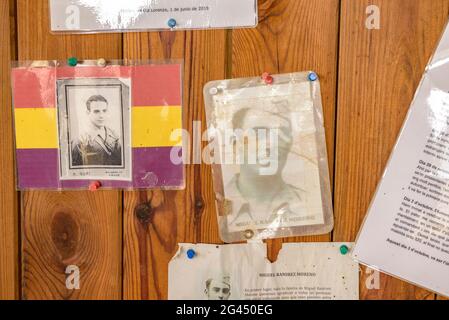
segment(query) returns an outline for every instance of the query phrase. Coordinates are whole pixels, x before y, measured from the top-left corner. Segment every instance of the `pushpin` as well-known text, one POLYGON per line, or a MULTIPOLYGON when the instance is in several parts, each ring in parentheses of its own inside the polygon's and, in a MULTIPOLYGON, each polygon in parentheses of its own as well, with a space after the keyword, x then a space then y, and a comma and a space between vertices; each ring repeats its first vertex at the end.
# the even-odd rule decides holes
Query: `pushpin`
POLYGON ((254 231, 252 230, 246 230, 244 233, 245 238, 248 239, 248 240, 253 238, 254 236, 254 231))
POLYGON ((189 249, 187 252, 187 255, 188 259, 192 260, 190 259, 192 259, 196 256, 196 252, 192 249, 189 249))
POLYGON ((218 88, 214 87, 210 89, 209 92, 211 95, 214 95, 218 94, 218 88))
POLYGON ((266 84, 270 85, 271 84, 274 82, 274 78, 267 72, 266 72, 262 74, 262 78, 266 84))
POLYGON ((102 185, 100 181, 94 181, 96 182, 92 182, 89 187, 89 190, 93 192, 96 191, 101 188, 101 184, 102 185))
POLYGON ((308 75, 308 79, 313 82, 314 80, 315 82, 318 78, 318 75, 314 72, 312 72, 308 75))
POLYGON ((168 26, 171 28, 175 28, 177 24, 177 21, 174 19, 172 18, 168 20, 168 26))
POLYGON ((340 248, 340 251, 342 255, 344 255, 348 254, 349 250, 348 246, 344 245, 343 244, 340 248))
POLYGON ((97 65, 101 67, 105 67, 107 63, 105 59, 104 58, 100 58, 97 62, 97 65))
POLYGON ((73 67, 77 66, 78 62, 78 59, 76 57, 72 57, 70 58, 69 58, 67 62, 69 66, 73 67))

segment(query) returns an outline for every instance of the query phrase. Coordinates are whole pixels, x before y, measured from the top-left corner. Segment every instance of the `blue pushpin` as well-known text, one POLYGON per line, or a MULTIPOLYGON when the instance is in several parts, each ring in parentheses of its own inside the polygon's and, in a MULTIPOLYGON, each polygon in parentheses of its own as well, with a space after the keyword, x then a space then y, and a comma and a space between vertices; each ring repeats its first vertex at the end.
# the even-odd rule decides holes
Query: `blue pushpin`
POLYGON ((168 25, 171 29, 172 28, 176 27, 177 23, 178 22, 174 19, 172 18, 168 20, 168 25))
POLYGON ((313 82, 314 80, 315 82, 318 78, 318 75, 314 72, 312 72, 308 75, 308 79, 313 82))
POLYGON ((196 256, 196 252, 192 249, 189 249, 187 252, 187 255, 188 259, 192 260, 190 259, 192 259, 196 256))

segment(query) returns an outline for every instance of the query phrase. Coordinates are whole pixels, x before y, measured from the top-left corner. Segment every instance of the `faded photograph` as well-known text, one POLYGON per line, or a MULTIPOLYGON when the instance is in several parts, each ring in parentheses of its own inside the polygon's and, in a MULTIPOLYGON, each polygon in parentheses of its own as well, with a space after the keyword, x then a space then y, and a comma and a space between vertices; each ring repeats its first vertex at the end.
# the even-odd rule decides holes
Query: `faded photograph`
POLYGON ((283 174, 293 142, 293 126, 291 120, 291 114, 288 108, 288 100, 274 100, 269 110, 244 108, 236 112, 232 119, 233 130, 241 129, 244 133, 250 130, 263 130, 277 132, 277 145, 271 149, 269 143, 259 143, 258 148, 267 147, 265 154, 274 153, 278 156, 274 159, 276 163, 275 170, 270 173, 264 173, 263 168, 270 165, 261 163, 261 159, 257 158, 255 164, 247 161, 240 165, 239 173, 235 175, 226 188, 237 191, 241 198, 233 202, 235 213, 230 219, 231 224, 247 221, 260 221, 266 219, 267 213, 292 214, 291 206, 296 206, 305 199, 304 191, 286 182, 283 178, 283 174))
POLYGON ((130 109, 130 99, 129 95, 130 83, 116 79, 71 79, 71 80, 58 80, 58 96, 60 139, 60 147, 61 179, 93 179, 126 180, 131 180, 130 109))
MULTIPOLYGON (((231 164, 227 162, 221 166, 223 179, 224 205, 221 214, 224 218, 229 232, 320 224, 324 221, 321 196, 316 137, 316 130, 313 111, 313 102, 306 86, 300 87, 292 95, 288 86, 284 86, 286 93, 282 94, 283 88, 263 87, 251 91, 248 95, 231 92, 225 93, 215 99, 217 122, 217 128, 256 133, 256 148, 250 148, 251 139, 243 142, 245 147, 244 161, 231 164), (251 154, 257 154, 255 161, 250 161, 251 154), (275 133, 275 139, 269 136, 268 132, 275 133), (277 94, 272 96, 273 90, 277 94), (260 132, 266 132, 260 136, 260 132)), ((224 141, 222 145, 223 153, 229 155, 229 146, 237 143, 235 141, 224 141)), ((236 145, 231 151, 235 153, 239 149, 236 145)))

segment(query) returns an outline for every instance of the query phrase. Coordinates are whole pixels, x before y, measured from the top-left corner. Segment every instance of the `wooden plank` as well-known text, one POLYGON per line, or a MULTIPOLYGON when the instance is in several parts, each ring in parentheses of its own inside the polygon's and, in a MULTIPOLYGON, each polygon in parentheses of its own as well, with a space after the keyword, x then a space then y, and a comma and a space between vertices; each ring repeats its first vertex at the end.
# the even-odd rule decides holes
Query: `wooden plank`
MULTIPOLYGON (((122 295, 121 291, 122 239, 121 231, 122 221, 122 197, 120 192, 112 191, 94 193, 80 192, 48 192, 35 191, 22 193, 22 298, 27 299, 120 299, 122 295), (68 265, 77 265, 80 269, 80 290, 72 291, 67 289, 65 284, 66 280, 65 270, 68 265)), ((102 57, 108 59, 120 59, 122 55, 122 36, 110 34, 106 35, 51 35, 49 31, 48 0, 18 0, 18 52, 20 60, 31 60, 66 59, 72 55, 82 59, 96 59, 102 57)))
MULTIPOLYGON (((429 58, 433 52, 447 20, 449 8, 449 1, 445 0, 362 0, 358 1, 342 0, 341 16, 338 106, 335 190, 335 205, 336 227, 334 233, 334 241, 354 241, 403 122, 405 116, 429 58), (381 11, 381 30, 370 30, 365 27, 366 9, 368 5, 378 5, 381 11)), ((379 290, 367 290, 365 285, 366 275, 362 271, 361 286, 361 297, 367 299, 434 299, 433 294, 382 274, 379 290)))
POLYGON ((10 81, 10 68, 11 60, 15 54, 15 30, 14 32, 15 21, 14 17, 15 11, 14 2, 7 0, 0 0, 0 38, 3 39, 0 48, 0 70, 1 84, 0 99, 1 103, 0 114, 2 121, 0 128, 0 135, 2 139, 0 146, 0 192, 0 249, 0 292, 0 300, 11 299, 15 299, 19 297, 18 275, 19 266, 18 247, 18 198, 15 183, 15 178, 14 159, 12 151, 14 147, 10 81))
MULTIPOLYGON (((125 192, 124 221, 124 262, 123 281, 124 299, 161 299, 166 295, 168 262, 177 245, 177 219, 185 214, 186 209, 184 196, 182 192, 167 192, 157 191, 151 192, 138 191, 134 192, 125 192)), ((184 58, 186 47, 189 43, 186 39, 186 33, 150 33, 128 34, 124 36, 124 57, 128 59, 163 59, 175 58, 180 59, 184 58)))
MULTIPOLYGON (((325 121, 330 173, 332 178, 333 166, 334 140, 336 97, 336 88, 339 10, 339 0, 317 0, 313 1, 303 0, 290 1, 286 0, 267 0, 259 2, 259 13, 260 21, 258 29, 233 30, 232 77, 260 76, 263 72, 278 73, 284 73, 313 70, 319 74, 322 87, 323 102, 325 121)), ((331 239, 330 235, 321 235, 319 236, 297 237, 281 240, 269 241, 269 259, 275 260, 283 242, 320 241, 327 241, 331 239)))
MULTIPOLYGON (((124 299, 166 299, 168 295, 168 263, 176 252, 178 242, 190 242, 219 243, 210 167, 197 165, 187 165, 186 170, 186 191, 125 192, 124 247, 124 299)), ((126 34, 124 40, 125 46, 124 54, 127 59, 184 59, 184 127, 192 134, 193 120, 202 120, 202 129, 206 129, 202 89, 205 83, 212 80, 223 79, 225 75, 226 47, 226 31, 192 31, 188 32, 173 32, 126 34)))

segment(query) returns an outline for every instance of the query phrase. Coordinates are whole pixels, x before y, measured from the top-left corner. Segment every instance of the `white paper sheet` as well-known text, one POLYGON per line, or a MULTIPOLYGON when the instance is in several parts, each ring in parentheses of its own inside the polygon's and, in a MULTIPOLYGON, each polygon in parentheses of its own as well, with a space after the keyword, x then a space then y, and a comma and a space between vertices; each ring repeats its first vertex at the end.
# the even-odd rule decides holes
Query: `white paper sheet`
POLYGON ((51 30, 57 32, 65 32, 134 31, 171 29, 168 22, 172 18, 176 23, 175 29, 198 29, 221 28, 255 27, 258 21, 257 6, 257 0, 132 0, 122 1, 100 0, 50 0, 51 16, 51 30))
POLYGON ((169 299, 174 300, 320 300, 357 300, 359 296, 359 266, 351 259, 350 254, 344 255, 340 252, 340 246, 345 245, 350 249, 353 245, 349 243, 297 243, 284 244, 276 262, 272 263, 266 258, 267 248, 262 242, 246 244, 217 246, 213 245, 204 245, 180 244, 179 250, 170 263, 169 268, 169 299), (193 250, 196 254, 191 260, 187 255, 188 250, 193 250))
POLYGON ((359 235, 353 257, 359 262, 449 297, 449 77, 449 29, 446 29, 438 48, 427 69, 410 109, 407 119, 370 208, 362 230, 359 235))

